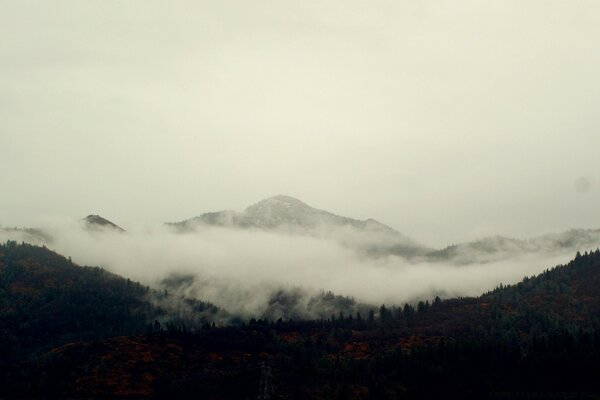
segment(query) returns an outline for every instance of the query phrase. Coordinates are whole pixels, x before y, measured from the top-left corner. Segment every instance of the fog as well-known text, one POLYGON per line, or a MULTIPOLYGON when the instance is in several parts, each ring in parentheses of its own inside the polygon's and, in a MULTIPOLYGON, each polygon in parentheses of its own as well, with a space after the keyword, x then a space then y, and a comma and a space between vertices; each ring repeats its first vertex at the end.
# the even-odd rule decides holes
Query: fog
MULTIPOLYGON (((290 316, 283 312, 278 314, 272 310, 274 298, 280 290, 297 297, 293 312, 297 316, 313 317, 323 313, 318 309, 311 310, 308 304, 312 296, 327 291, 354 298, 358 304, 386 305, 398 305, 419 300, 430 300, 434 297, 475 296, 492 289, 501 283, 510 284, 574 258, 572 250, 541 249, 535 252, 523 253, 506 251, 499 257, 476 261, 482 255, 472 255, 476 262, 469 264, 408 260, 395 256, 370 258, 344 245, 334 235, 329 238, 253 230, 212 227, 207 226, 194 232, 177 233, 164 226, 130 228, 125 234, 110 229, 88 230, 81 221, 69 222, 55 220, 53 225, 44 228, 53 238, 47 246, 83 265, 99 266, 162 291, 165 286, 162 282, 167 277, 188 277, 184 285, 175 288, 179 294, 211 302, 236 315, 249 316, 290 316)), ((34 241, 31 235, 23 232, 4 230, 0 235, 2 241, 9 239, 34 241)), ((468 255, 461 253, 461 260, 468 255)))

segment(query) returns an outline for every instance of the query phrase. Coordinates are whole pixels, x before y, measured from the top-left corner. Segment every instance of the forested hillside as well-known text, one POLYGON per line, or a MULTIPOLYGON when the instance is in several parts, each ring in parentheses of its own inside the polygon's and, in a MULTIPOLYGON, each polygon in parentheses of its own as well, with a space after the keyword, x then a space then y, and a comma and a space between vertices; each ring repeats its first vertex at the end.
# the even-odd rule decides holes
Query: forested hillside
POLYGON ((18 245, 14 242, 9 242, 0 246, 0 314, 3 335, 11 341, 17 341, 20 347, 28 348, 63 342, 132 333, 144 330, 153 312, 152 305, 144 299, 149 292, 148 288, 95 267, 81 267, 74 264, 68 259, 44 248, 24 244, 18 245))
POLYGON ((437 299, 395 307, 383 305, 365 314, 335 314, 328 318, 313 321, 252 319, 239 326, 216 328, 206 323, 202 329, 189 330, 183 318, 177 323, 148 325, 155 307, 143 297, 150 289, 95 268, 76 267, 67 259, 42 248, 9 243, 0 247, 2 343, 3 394, 22 396, 149 398, 153 397, 227 399, 264 398, 305 399, 464 398, 510 398, 510 393, 554 393, 556 397, 575 392, 583 396, 600 391, 598 380, 600 355, 600 251, 579 255, 567 265, 555 267, 516 285, 500 287, 477 298, 437 299), (49 351, 45 350, 51 342, 59 346, 49 351))
MULTIPOLYGON (((46 248, 9 241, 0 245, 0 354, 0 381, 10 380, 18 369, 15 365, 18 361, 40 354, 62 344, 90 340, 100 340, 114 336, 140 334, 160 323, 183 323, 180 315, 172 311, 181 303, 200 316, 190 322, 199 323, 200 317, 218 310, 213 305, 190 299, 165 299, 165 294, 156 292, 141 284, 113 274, 97 267, 84 267, 76 265, 69 259, 55 253, 46 248)), ((200 322, 209 323, 208 319, 200 322)))

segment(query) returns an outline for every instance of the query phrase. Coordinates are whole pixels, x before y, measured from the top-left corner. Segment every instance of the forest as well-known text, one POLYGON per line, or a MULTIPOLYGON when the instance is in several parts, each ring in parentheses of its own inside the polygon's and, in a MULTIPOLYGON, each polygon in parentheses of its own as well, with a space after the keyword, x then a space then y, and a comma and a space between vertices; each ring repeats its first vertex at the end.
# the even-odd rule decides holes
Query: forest
POLYGON ((474 398, 598 398, 600 384, 600 250, 577 255, 569 264, 556 266, 513 285, 502 286, 476 297, 427 299, 413 304, 377 306, 365 311, 347 312, 349 299, 326 292, 323 300, 346 305, 328 317, 314 320, 254 318, 231 318, 228 324, 215 323, 214 316, 225 311, 212 304, 196 299, 165 299, 173 296, 96 267, 82 267, 44 247, 8 242, 0 246, 0 398, 88 398, 319 399, 474 398), (173 301, 187 304, 187 314, 176 313, 173 301))

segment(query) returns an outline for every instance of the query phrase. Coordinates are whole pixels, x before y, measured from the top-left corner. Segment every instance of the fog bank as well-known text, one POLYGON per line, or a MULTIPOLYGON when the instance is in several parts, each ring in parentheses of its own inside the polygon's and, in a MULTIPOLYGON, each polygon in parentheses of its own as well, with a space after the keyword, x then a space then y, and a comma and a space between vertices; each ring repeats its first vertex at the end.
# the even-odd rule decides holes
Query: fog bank
MULTIPOLYGON (((574 258, 571 252, 542 252, 517 255, 490 262, 456 265, 449 262, 424 262, 410 261, 394 256, 375 258, 364 257, 333 239, 275 233, 257 230, 240 230, 212 227, 206 227, 195 232, 177 234, 162 226, 134 228, 123 234, 110 230, 88 231, 80 222, 68 222, 44 228, 54 238, 46 246, 82 265, 95 265, 154 287, 163 288, 163 279, 174 276, 192 277, 182 289, 186 295, 209 301, 234 313, 245 315, 262 315, 279 290, 297 294, 299 314, 311 315, 306 308, 311 295, 330 290, 337 294, 354 297, 360 303, 396 305, 421 299, 432 299, 436 294, 442 297, 478 295, 499 285, 512 283, 574 258)), ((31 236, 23 231, 5 230, 0 233, 0 241, 9 239, 31 241, 31 236)))

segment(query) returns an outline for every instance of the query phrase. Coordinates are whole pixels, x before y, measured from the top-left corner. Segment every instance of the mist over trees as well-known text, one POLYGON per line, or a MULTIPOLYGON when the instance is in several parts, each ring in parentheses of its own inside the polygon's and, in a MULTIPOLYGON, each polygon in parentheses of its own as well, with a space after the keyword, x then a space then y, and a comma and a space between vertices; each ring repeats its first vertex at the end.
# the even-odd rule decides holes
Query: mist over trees
MULTIPOLYGON (((361 398, 420 398, 424 395, 477 398, 493 392, 548 391, 596 391, 600 340, 600 250, 577 255, 570 263, 545 270, 514 285, 502 285, 477 297, 426 300, 413 304, 376 306, 358 310, 353 299, 325 292, 310 303, 332 314, 315 319, 277 318, 277 313, 260 317, 230 319, 226 327, 209 321, 208 316, 218 317, 222 311, 215 306, 168 291, 189 284, 190 276, 174 276, 163 282, 165 289, 159 292, 95 267, 78 267, 68 259, 41 247, 8 242, 0 246, 0 332, 3 357, 0 363, 1 395, 89 397, 153 397, 176 393, 179 398, 199 393, 210 399, 254 397, 271 384, 275 396, 345 398, 352 394, 361 398)), ((271 301, 275 308, 294 303, 294 293, 278 292, 271 301)))
MULTIPOLYGON (((257 202, 241 212, 230 211, 209 213, 175 224, 123 227, 98 215, 91 215, 80 221, 56 221, 40 229, 1 229, 0 238, 43 244, 71 257, 80 264, 98 265, 109 271, 130 277, 159 291, 166 288, 173 293, 210 302, 235 315, 283 318, 321 318, 330 314, 330 305, 323 302, 323 293, 331 291, 337 295, 351 297, 356 304, 342 308, 347 312, 364 311, 364 304, 413 304, 439 296, 443 298, 476 295, 501 283, 515 283, 524 276, 538 273, 548 266, 566 262, 578 251, 584 251, 600 246, 600 230, 577 229, 524 240, 494 236, 437 250, 419 244, 378 221, 352 219, 314 208, 299 200, 280 195, 257 202)), ((185 307, 177 303, 181 313, 186 313, 185 307)), ((224 315, 218 319, 223 322, 230 318, 224 315)))

